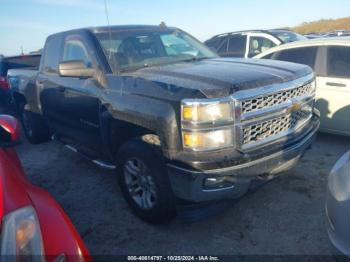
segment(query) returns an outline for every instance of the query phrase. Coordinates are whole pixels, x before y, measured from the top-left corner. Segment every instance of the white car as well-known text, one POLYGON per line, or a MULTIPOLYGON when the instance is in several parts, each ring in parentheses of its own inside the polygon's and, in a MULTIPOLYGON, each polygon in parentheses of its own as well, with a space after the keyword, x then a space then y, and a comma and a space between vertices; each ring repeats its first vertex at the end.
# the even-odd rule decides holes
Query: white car
POLYGON ((316 77, 316 107, 321 111, 321 131, 350 136, 350 43, 350 37, 335 37, 333 38, 324 38, 295 42, 282 45, 268 50, 254 57, 255 58, 260 58, 287 61, 297 63, 305 64, 309 66, 314 70, 316 77))

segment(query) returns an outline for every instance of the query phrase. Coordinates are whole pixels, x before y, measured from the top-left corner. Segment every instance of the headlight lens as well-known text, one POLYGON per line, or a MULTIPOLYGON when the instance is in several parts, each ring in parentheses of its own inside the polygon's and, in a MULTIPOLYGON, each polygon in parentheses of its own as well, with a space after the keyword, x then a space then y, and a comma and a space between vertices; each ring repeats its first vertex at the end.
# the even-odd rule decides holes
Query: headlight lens
POLYGON ((207 123, 224 122, 228 122, 233 121, 233 110, 232 101, 215 101, 205 100, 205 102, 200 100, 184 100, 182 106, 182 120, 184 121, 191 122, 196 124, 207 123))
POLYGON ((199 151, 204 150, 211 150, 219 148, 230 147, 234 145, 234 135, 232 129, 220 129, 222 130, 206 131, 183 131, 183 140, 185 148, 199 151))
POLYGON ((226 98, 214 99, 186 99, 182 101, 182 110, 181 115, 182 119, 182 135, 184 148, 189 150, 200 151, 220 149, 234 146, 234 130, 233 126, 234 120, 234 100, 230 97, 226 98))
POLYGON ((1 255, 6 257, 7 261, 13 260, 14 261, 18 261, 16 258, 23 256, 23 259, 27 261, 44 261, 44 252, 42 238, 39 224, 36 213, 32 207, 28 206, 29 207, 22 208, 10 213, 4 217, 2 226, 1 243, 1 255))

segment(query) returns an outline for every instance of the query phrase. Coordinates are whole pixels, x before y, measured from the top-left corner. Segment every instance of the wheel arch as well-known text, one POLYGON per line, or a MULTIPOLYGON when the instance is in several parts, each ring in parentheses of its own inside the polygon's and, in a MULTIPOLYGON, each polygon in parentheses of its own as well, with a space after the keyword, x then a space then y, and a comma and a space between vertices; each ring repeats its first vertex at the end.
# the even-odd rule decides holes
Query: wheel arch
POLYGON ((104 145, 108 147, 109 151, 112 155, 115 155, 120 147, 126 142, 138 137, 148 143, 155 144, 161 148, 164 156, 171 158, 174 144, 170 140, 172 133, 167 133, 167 127, 162 124, 159 126, 160 122, 158 118, 157 124, 155 121, 140 121, 136 118, 125 118, 120 117, 119 119, 117 114, 112 115, 108 109, 104 106, 101 106, 100 111, 100 117, 101 134, 104 145))

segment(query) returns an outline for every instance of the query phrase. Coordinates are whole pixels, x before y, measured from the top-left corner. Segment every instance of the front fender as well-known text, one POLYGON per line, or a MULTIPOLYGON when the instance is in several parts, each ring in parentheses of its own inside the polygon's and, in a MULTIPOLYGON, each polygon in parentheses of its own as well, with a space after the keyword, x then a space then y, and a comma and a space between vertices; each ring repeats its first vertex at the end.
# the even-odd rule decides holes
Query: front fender
POLYGON ((179 126, 176 111, 180 109, 176 102, 162 101, 158 99, 140 95, 132 94, 121 94, 111 92, 107 95, 103 97, 102 106, 105 107, 113 119, 119 120, 128 123, 147 129, 158 135, 161 141, 162 149, 166 157, 170 158, 180 151, 182 146, 179 126))

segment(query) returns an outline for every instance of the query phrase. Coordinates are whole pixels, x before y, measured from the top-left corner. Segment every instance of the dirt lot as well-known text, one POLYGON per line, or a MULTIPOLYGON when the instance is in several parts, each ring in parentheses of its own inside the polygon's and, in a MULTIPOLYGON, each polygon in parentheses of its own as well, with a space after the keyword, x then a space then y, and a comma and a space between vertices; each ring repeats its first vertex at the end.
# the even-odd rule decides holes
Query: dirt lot
POLYGON ((61 145, 55 142, 34 146, 26 142, 17 148, 28 176, 33 183, 46 189, 57 199, 74 223, 81 234, 92 254, 214 254, 218 255, 227 254, 291 254, 295 255, 306 254, 318 255, 332 253, 325 229, 324 205, 327 176, 332 166, 339 157, 350 148, 350 139, 320 134, 312 149, 308 151, 298 166, 283 176, 275 179, 253 193, 247 195, 237 202, 231 204, 226 210, 211 218, 194 223, 185 223, 177 219, 167 225, 155 227, 142 222, 131 213, 117 186, 115 175, 112 171, 106 171, 69 151, 61 145))

